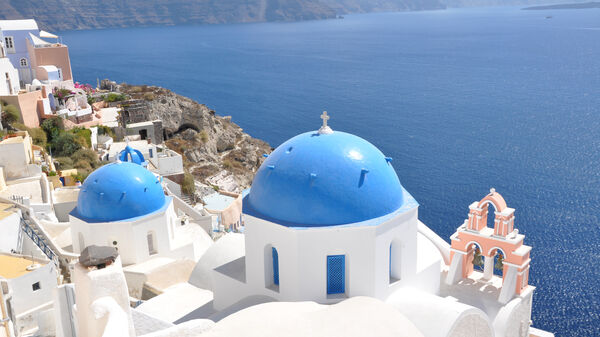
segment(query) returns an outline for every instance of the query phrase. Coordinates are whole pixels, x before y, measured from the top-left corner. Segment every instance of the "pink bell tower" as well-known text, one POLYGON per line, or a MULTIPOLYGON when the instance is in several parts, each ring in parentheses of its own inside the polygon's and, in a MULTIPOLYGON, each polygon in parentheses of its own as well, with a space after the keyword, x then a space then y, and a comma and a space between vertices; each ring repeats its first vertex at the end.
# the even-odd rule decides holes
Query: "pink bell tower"
POLYGON ((502 303, 507 303, 516 295, 521 294, 528 286, 528 279, 531 247, 523 244, 525 235, 519 233, 514 227, 514 209, 508 207, 503 197, 492 188, 489 194, 478 202, 473 202, 469 207, 468 219, 458 228, 456 233, 451 236, 451 246, 450 265, 446 280, 447 285, 455 284, 462 280, 470 277, 483 281, 489 281, 496 277, 493 272, 494 268, 501 264, 502 272, 502 287, 498 300, 502 303), (488 213, 490 203, 494 209, 494 220, 493 229, 487 226, 488 213), (483 272, 474 271, 474 260, 483 258, 483 272))

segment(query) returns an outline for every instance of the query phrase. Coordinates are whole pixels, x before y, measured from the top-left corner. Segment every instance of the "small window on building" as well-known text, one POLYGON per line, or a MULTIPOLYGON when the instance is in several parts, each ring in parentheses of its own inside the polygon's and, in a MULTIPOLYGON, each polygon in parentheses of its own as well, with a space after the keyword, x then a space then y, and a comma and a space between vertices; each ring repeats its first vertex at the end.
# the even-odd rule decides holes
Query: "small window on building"
POLYGON ((13 53, 15 52, 14 47, 14 41, 12 36, 8 36, 6 37, 5 38, 5 46, 7 53, 13 53))
POLYGON ((32 287, 33 291, 37 291, 41 289, 40 282, 35 282, 37 283, 32 284, 32 287))
POLYGON ((60 81, 64 80, 63 79, 63 73, 61 68, 57 68, 58 76, 60 81))
POLYGON ((22 67, 26 67, 28 66, 28 62, 26 58, 21 58, 20 61, 20 66, 22 67))
POLYGON ((279 269, 278 256, 278 252, 276 248, 274 247, 272 247, 272 253, 273 273, 273 284, 278 285, 279 285, 279 269))
POLYGON ((155 238, 154 232, 153 231, 149 231, 147 235, 148 251, 150 256, 151 255, 157 254, 155 238))

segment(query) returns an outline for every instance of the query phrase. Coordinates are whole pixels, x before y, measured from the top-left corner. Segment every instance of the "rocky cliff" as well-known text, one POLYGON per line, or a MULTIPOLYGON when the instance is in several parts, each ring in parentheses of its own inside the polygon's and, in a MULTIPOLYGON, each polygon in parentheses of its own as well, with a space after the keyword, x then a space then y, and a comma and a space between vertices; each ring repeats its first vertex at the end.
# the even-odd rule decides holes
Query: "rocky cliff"
POLYGON ((380 11, 415 10, 444 8, 439 0, 72 0, 0 0, 0 19, 35 18, 42 29, 57 30, 124 27, 137 26, 191 24, 202 24, 278 21, 290 21, 335 18, 337 13, 380 11))
POLYGON ((255 173, 264 160, 263 154, 270 153, 272 149, 266 142, 252 137, 246 133, 228 117, 219 116, 205 105, 188 98, 176 94, 164 88, 149 86, 113 85, 119 91, 144 102, 146 120, 161 119, 165 130, 167 147, 183 155, 185 169, 194 175, 199 187, 211 188, 216 187, 224 190, 238 192, 250 186, 255 173))

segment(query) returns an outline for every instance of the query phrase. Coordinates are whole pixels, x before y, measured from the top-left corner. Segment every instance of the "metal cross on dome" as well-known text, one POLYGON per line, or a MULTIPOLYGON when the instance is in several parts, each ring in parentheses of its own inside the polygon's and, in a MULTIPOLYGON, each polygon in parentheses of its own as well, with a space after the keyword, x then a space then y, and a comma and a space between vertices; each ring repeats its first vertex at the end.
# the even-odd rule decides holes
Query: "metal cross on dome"
POLYGON ((330 116, 328 116, 327 111, 323 111, 322 115, 320 117, 323 121, 323 123, 321 127, 318 132, 320 134, 329 134, 333 133, 333 130, 328 126, 327 122, 330 118, 330 116))

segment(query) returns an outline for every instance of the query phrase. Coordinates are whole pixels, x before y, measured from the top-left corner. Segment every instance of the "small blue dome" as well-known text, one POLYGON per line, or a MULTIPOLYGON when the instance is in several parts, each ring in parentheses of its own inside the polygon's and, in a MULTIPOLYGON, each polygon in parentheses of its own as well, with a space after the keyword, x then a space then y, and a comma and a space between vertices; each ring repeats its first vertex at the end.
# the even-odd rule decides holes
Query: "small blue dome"
POLYGON ((244 200, 244 212, 282 225, 303 227, 336 225, 354 223, 376 218, 389 214, 399 209, 403 204, 403 189, 391 163, 391 158, 387 158, 373 145, 364 139, 347 133, 335 131, 330 134, 320 134, 316 132, 303 133, 285 142, 272 152, 258 170, 249 193, 244 200))
POLYGON ((117 162, 100 167, 89 175, 82 186, 73 215, 78 217, 88 222, 103 222, 116 221, 133 218, 149 214, 162 208, 167 202, 163 189, 157 177, 146 169, 139 165, 127 162, 117 162))
POLYGON ((124 150, 121 151, 118 156, 120 161, 125 162, 131 162, 136 164, 141 165, 145 164, 145 159, 140 151, 132 148, 128 145, 127 145, 124 150))

